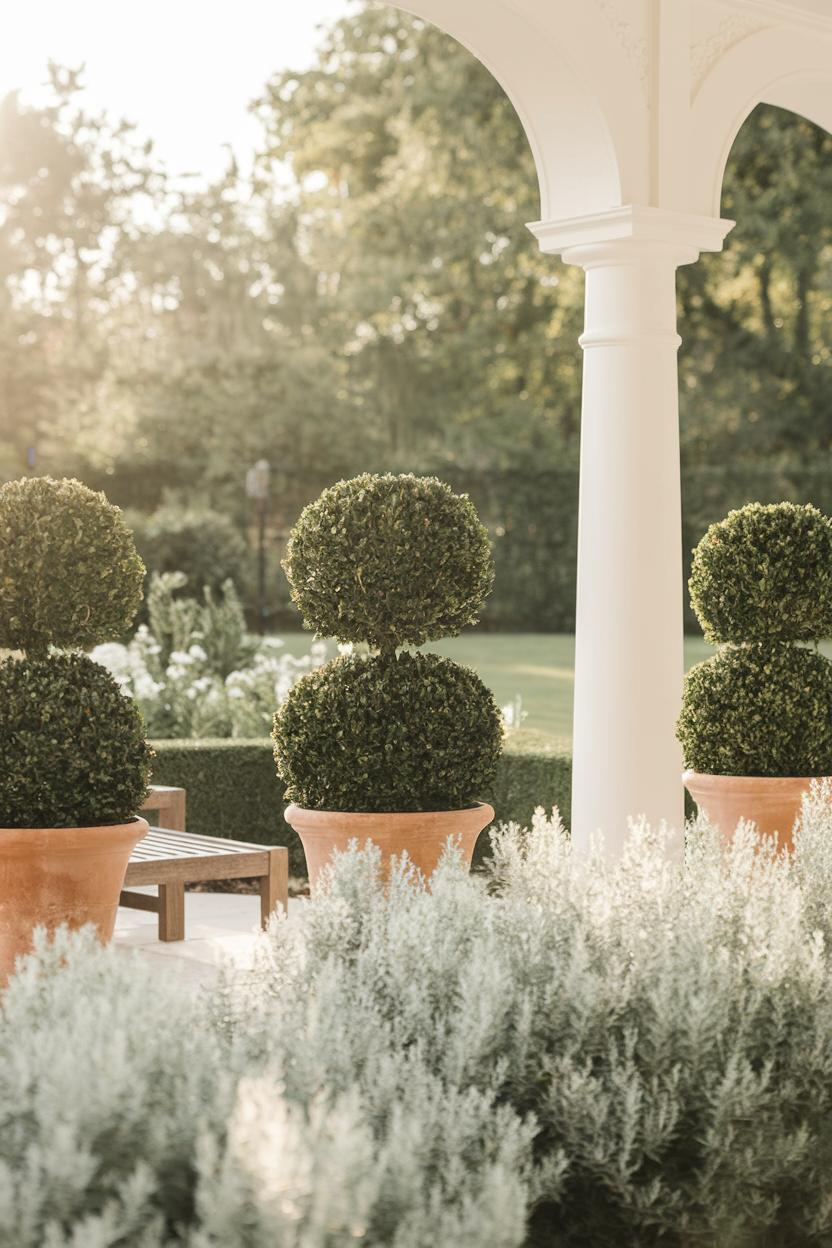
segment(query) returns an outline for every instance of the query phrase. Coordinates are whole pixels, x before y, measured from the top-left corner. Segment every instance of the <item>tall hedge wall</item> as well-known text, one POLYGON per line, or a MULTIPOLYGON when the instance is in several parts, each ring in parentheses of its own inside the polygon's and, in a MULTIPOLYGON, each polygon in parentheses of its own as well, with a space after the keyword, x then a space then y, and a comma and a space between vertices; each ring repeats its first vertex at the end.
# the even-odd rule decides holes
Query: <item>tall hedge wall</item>
MULTIPOLYGON (((268 844, 284 844, 290 848, 290 872, 298 877, 306 874, 304 857, 298 838, 283 819, 284 804, 281 787, 275 773, 270 740, 169 740, 154 740, 153 783, 184 787, 187 791, 187 827, 192 832, 268 844)), ((535 732, 521 731, 512 735, 501 760, 493 793, 484 796, 494 806, 497 819, 527 824, 535 806, 558 806, 568 824, 571 780, 571 758, 566 746, 535 732)), ((482 837, 479 852, 488 840, 482 837)))

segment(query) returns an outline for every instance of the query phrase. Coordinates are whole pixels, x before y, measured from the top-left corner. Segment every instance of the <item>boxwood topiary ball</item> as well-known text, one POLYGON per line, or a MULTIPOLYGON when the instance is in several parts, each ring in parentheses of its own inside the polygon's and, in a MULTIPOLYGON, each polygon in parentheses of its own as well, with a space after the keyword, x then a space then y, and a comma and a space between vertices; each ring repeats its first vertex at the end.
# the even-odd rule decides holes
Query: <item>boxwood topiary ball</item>
POLYGON ((730 512, 725 519, 709 528, 695 550, 690 582, 691 602, 707 639, 713 642, 791 641, 818 640, 832 634, 832 522, 813 506, 785 502, 771 505, 751 504, 730 512))
POLYGON ((304 509, 290 537, 284 566, 292 588, 292 597, 309 629, 346 642, 366 641, 379 649, 408 644, 415 645, 457 633, 475 620, 493 582, 493 564, 488 536, 471 502, 435 478, 366 474, 334 485, 304 509))
POLYGON ((132 700, 122 693, 114 678, 86 655, 62 654, 40 659, 9 659, 0 665, 0 828, 79 827, 125 822, 135 815, 146 795, 152 752, 146 741, 141 715, 132 700))
POLYGON ((342 657, 309 673, 294 685, 275 717, 273 735, 278 773, 285 783, 287 797, 305 808, 354 812, 396 812, 461 809, 476 802, 492 785, 502 745, 503 725, 492 695, 475 672, 438 655, 404 653, 396 656, 342 657))
POLYGON ((25 650, 29 655, 45 655, 50 645, 63 648, 86 648, 119 638, 129 627, 141 601, 144 567, 119 509, 111 505, 102 493, 94 492, 77 481, 40 477, 19 480, 0 486, 0 648, 25 650))
POLYGON ((777 643, 725 647, 710 659, 693 667, 686 675, 682 711, 676 727, 687 767, 705 774, 774 777, 832 775, 832 663, 817 652, 801 647, 777 643))

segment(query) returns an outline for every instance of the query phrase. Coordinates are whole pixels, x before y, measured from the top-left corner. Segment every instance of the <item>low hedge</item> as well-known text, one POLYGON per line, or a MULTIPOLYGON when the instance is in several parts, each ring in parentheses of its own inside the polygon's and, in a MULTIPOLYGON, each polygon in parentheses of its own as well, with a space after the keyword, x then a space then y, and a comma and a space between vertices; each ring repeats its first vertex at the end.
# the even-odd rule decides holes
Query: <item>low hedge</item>
MULTIPOLYGON (((282 790, 275 769, 270 739, 228 740, 157 739, 152 743, 156 752, 151 783, 180 786, 186 789, 188 830, 197 833, 290 847, 290 872, 296 876, 306 875, 305 862, 299 838, 284 820, 282 790)), ((492 793, 483 796, 494 806, 497 821, 528 824, 535 805, 559 808, 567 825, 570 811, 571 757, 567 743, 530 730, 512 732, 500 761, 492 793)), ((476 855, 481 858, 488 841, 484 833, 476 855)))

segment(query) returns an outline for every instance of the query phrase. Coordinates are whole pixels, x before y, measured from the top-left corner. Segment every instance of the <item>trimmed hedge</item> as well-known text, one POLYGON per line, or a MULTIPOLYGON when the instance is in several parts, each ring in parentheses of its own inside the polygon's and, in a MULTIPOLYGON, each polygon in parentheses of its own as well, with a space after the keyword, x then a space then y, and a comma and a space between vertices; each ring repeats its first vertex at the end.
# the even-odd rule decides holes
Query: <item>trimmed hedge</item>
POLYGON ((275 761, 288 799, 310 809, 364 812, 445 810, 465 807, 492 786, 503 743, 502 719, 491 692, 473 669, 436 654, 404 652, 398 655, 344 655, 305 674, 289 691, 274 718, 275 761))
POLYGON ((44 658, 10 658, 0 664, 0 828, 80 828, 126 822, 145 798, 152 753, 146 742, 144 723, 135 702, 124 694, 111 674, 87 656, 75 653, 56 653, 44 658))
MULTIPOLYGON (((276 775, 271 739, 250 740, 155 740, 152 783, 181 786, 188 790, 187 815, 189 832, 289 847, 291 872, 295 877, 307 874, 300 840, 283 819, 282 787, 276 775)), ((494 806, 497 820, 529 824, 534 806, 558 807, 568 825, 570 811, 571 759, 568 744, 528 729, 510 734, 498 766, 493 792, 483 796, 494 806)), ((482 857, 489 843, 485 833, 478 844, 478 858, 482 857)))
POLYGON ((381 652, 457 635, 467 625, 474 624, 495 580, 489 536, 468 496, 455 494, 448 485, 434 477, 368 473, 328 487, 303 510, 291 533, 283 566, 292 588, 292 598, 308 629, 343 642, 366 642, 381 652))
POLYGON ((827 516, 811 505, 783 502, 772 504, 751 503, 730 512, 724 519, 710 526, 695 548, 689 586, 692 606, 710 643, 792 642, 821 640, 832 633, 832 524, 827 516))
POLYGON ((683 747, 685 766, 701 773, 731 776, 826 776, 832 769, 832 662, 813 650, 788 643, 723 645, 714 656, 690 669, 685 678, 682 710, 677 725, 677 735, 683 747))
POLYGON ((2 484, 0 493, 0 648, 25 651, 29 658, 46 658, 51 646, 64 649, 86 649, 116 639, 130 627, 140 604, 145 570, 120 509, 77 480, 28 477, 2 484))

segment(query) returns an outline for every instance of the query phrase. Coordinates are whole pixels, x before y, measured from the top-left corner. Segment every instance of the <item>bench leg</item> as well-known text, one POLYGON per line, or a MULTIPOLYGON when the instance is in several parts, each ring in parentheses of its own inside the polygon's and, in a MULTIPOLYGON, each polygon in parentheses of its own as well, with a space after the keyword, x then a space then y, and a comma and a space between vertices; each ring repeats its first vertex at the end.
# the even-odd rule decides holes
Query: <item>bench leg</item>
POLYGON ((259 880, 261 915, 261 926, 265 929, 273 912, 278 905, 282 906, 284 913, 288 913, 288 850, 284 847, 276 847, 269 850, 269 872, 259 880))
POLYGON ((175 881, 167 884, 160 884, 158 889, 159 897, 159 916, 158 933, 160 941, 179 941, 184 939, 185 933, 184 899, 185 895, 184 882, 175 881))
POLYGON ((168 805, 165 814, 164 826, 184 833, 186 829, 186 815, 185 811, 186 793, 185 789, 181 789, 169 796, 168 805))

